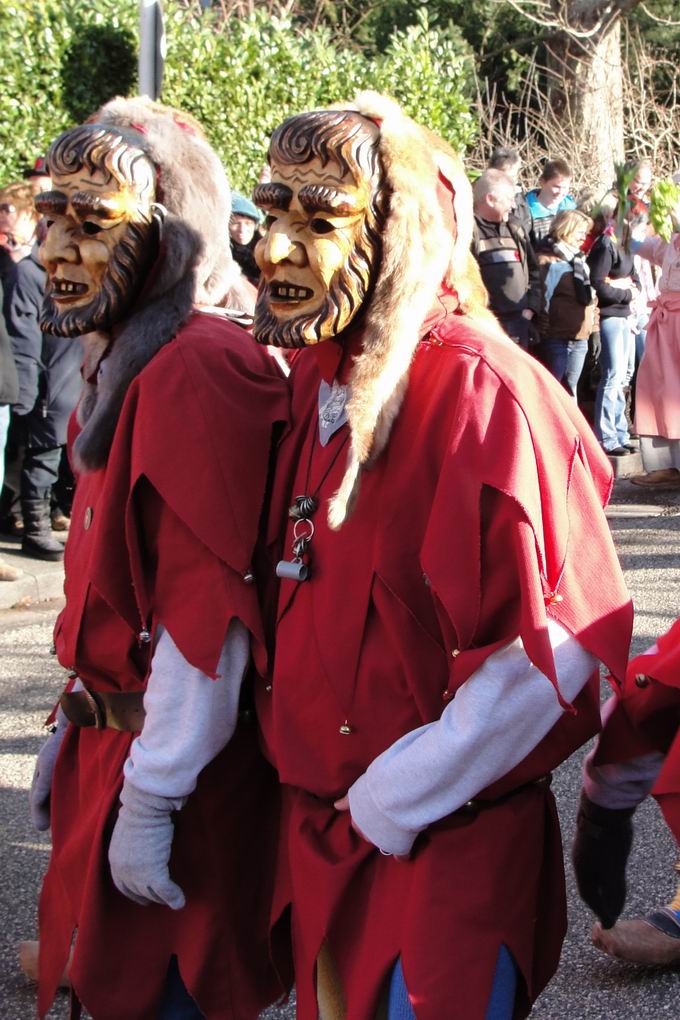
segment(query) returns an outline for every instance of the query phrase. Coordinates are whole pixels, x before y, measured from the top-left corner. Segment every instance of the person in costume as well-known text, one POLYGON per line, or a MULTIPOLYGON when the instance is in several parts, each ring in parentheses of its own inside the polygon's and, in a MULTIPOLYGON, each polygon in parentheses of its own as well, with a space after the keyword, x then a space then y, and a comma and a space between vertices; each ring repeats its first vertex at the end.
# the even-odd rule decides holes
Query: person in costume
POLYGON ((266 235, 255 251, 262 273, 253 332, 260 342, 299 349, 292 363, 292 426, 279 447, 266 541, 280 581, 274 669, 256 683, 256 703, 265 746, 283 783, 283 840, 272 921, 291 908, 299 1020, 398 1020, 478 1020, 523 1017, 556 968, 566 925, 563 860, 549 772, 599 728, 598 659, 622 677, 630 635, 632 610, 602 510, 612 486, 610 469, 574 403, 552 377, 503 335, 489 311, 470 247, 473 221, 471 189, 459 160, 445 142, 407 117, 392 100, 370 92, 343 106, 291 116, 274 131, 269 150, 271 180, 256 187, 253 198, 266 213, 266 235))
POLYGON ((626 866, 633 839, 633 814, 650 792, 658 802, 676 842, 680 845, 680 619, 650 649, 630 661, 622 688, 613 695, 603 708, 604 727, 595 747, 584 762, 584 780, 573 855, 579 893, 599 919, 592 931, 593 945, 609 955, 646 966, 680 966, 680 880, 672 902, 655 909, 642 918, 619 920, 626 901, 626 866))
POLYGON ((83 389, 69 444, 78 481, 65 562, 66 605, 55 628, 56 654, 71 676, 57 713, 56 728, 40 754, 31 793, 31 812, 38 829, 51 828, 53 849, 40 900, 39 1015, 45 1017, 72 950, 69 974, 76 1017, 82 1004, 96 1020, 200 1020, 252 1020, 281 990, 270 962, 268 916, 277 828, 278 791, 273 771, 259 753, 247 678, 251 660, 263 669, 264 645, 256 592, 254 554, 275 428, 287 419, 287 388, 273 360, 225 315, 202 312, 224 298, 238 274, 228 249, 229 188, 222 167, 197 123, 187 115, 142 99, 116 99, 104 106, 90 122, 63 133, 48 150, 52 189, 35 200, 49 227, 40 254, 49 279, 42 328, 65 339, 84 336, 83 389))

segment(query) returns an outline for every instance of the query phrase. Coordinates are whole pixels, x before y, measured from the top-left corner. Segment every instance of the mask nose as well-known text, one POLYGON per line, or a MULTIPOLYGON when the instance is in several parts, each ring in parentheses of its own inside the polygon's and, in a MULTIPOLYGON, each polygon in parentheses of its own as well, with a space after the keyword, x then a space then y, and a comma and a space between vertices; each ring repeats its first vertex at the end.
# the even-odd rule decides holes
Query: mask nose
POLYGON ((284 228, 273 224, 265 239, 265 260, 271 264, 276 265, 288 260, 295 265, 301 266, 306 264, 306 256, 300 243, 292 239, 284 228))
POLYGON ((47 230, 46 236, 39 251, 41 261, 48 270, 63 262, 76 263, 80 260, 77 247, 70 238, 70 233, 62 223, 55 221, 47 230))

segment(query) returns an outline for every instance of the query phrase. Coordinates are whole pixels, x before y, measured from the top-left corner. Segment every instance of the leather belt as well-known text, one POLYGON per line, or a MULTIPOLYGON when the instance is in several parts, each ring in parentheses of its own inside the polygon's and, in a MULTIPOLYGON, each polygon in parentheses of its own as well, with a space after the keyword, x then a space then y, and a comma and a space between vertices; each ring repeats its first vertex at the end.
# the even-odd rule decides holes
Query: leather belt
POLYGON ((121 731, 140 732, 144 722, 143 692, 102 692, 85 689, 81 691, 62 694, 60 698, 60 704, 69 722, 79 727, 110 728, 121 731))

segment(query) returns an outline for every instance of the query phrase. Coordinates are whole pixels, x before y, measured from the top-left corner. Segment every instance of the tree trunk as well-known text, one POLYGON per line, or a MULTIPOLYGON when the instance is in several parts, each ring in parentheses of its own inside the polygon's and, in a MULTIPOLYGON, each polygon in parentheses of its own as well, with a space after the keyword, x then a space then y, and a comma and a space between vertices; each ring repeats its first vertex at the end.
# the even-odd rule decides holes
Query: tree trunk
POLYGON ((592 188, 606 190, 615 180, 615 164, 622 161, 624 156, 624 125, 621 47, 621 22, 618 18, 606 31, 586 40, 578 39, 563 31, 550 47, 548 63, 550 75, 550 100, 564 128, 573 139, 573 152, 562 154, 583 170, 592 188))

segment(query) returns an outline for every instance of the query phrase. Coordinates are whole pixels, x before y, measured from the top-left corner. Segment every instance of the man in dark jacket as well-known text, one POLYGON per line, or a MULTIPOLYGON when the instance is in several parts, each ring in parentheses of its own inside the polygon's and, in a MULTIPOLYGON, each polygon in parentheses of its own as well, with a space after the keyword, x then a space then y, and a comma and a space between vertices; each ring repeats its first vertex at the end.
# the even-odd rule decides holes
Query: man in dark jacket
POLYGON ((525 231, 518 222, 508 222, 515 203, 515 186, 510 177, 501 171, 488 169, 478 178, 473 187, 475 225, 473 234, 472 251, 479 264, 483 281, 489 293, 489 306, 513 341, 527 350, 532 333, 531 322, 541 305, 541 289, 539 267, 525 231))
POLYGON ((70 343, 40 331, 39 318, 44 296, 46 275, 37 258, 37 245, 15 268, 6 278, 4 312, 19 377, 19 393, 14 412, 17 437, 25 449, 21 472, 20 491, 24 527, 22 552, 47 561, 63 558, 63 545, 51 536, 50 497, 52 485, 57 481, 62 447, 66 442, 67 423, 79 396, 82 353, 80 342, 70 343))
POLYGON ((533 218, 526 197, 519 184, 519 176, 522 166, 522 161, 518 151, 514 148, 498 146, 493 149, 488 168, 503 172, 511 179, 515 187, 515 206, 509 215, 509 223, 518 223, 529 237, 533 229, 533 218))

